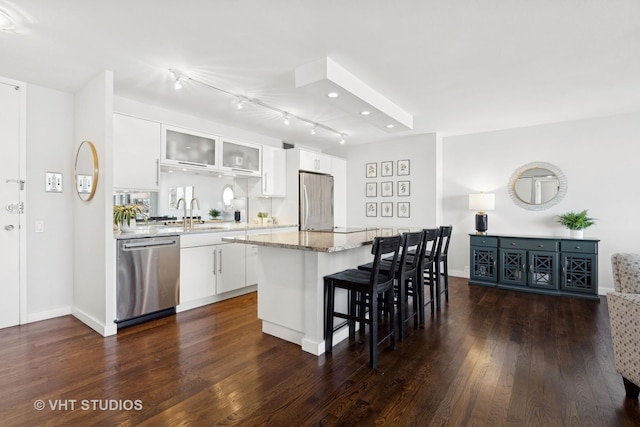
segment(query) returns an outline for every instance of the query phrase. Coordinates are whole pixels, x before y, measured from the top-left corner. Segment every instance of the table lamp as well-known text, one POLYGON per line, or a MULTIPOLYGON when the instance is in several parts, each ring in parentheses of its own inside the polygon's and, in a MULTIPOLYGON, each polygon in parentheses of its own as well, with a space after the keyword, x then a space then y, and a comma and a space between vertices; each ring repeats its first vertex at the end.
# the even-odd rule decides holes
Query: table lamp
POLYGON ((469 209, 478 211, 475 217, 475 227, 478 234, 486 234, 488 227, 488 217, 485 211, 491 210, 495 209, 495 193, 476 193, 474 194, 469 194, 469 209))

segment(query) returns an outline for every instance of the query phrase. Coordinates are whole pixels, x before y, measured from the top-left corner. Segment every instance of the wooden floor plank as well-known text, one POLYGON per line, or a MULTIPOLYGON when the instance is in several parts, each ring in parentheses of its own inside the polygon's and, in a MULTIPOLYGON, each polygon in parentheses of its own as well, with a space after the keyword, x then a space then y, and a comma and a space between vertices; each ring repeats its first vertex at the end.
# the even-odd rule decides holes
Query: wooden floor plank
POLYGON ((615 370, 606 300, 592 301, 521 293, 480 286, 469 286, 466 279, 450 278, 450 299, 416 331, 409 327, 406 339, 393 351, 381 344, 379 367, 373 371, 368 365, 367 331, 360 331, 354 339, 337 344, 332 354, 318 357, 302 352, 300 347, 262 333, 254 293, 122 330, 117 336, 103 338, 71 316, 0 330, 0 423, 4 426, 43 425, 121 425, 125 426, 236 425, 310 426, 317 425, 391 425, 395 426, 454 425, 492 426, 501 425, 640 425, 639 403, 626 400, 621 379, 615 370), (80 408, 83 400, 100 404, 140 401, 143 408, 107 410, 98 407, 80 408), (76 401, 76 408, 52 408, 51 403, 76 401), (46 402, 43 411, 33 407, 38 399, 46 402))

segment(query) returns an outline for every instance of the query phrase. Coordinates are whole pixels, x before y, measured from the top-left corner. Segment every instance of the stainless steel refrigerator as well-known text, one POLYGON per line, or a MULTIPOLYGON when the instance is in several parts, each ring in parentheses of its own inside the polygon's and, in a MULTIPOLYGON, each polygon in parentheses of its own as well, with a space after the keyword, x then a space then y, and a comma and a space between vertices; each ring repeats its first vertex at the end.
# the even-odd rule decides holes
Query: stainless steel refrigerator
POLYGON ((300 230, 331 230, 334 226, 334 210, 333 203, 334 181, 332 176, 300 172, 299 177, 299 218, 300 230))

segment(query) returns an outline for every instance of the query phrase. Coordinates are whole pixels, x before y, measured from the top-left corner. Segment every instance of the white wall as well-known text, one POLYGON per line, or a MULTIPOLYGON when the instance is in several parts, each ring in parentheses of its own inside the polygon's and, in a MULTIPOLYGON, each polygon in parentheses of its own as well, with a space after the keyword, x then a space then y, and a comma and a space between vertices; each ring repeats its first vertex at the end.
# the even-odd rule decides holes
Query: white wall
POLYGON ((438 225, 438 207, 436 200, 438 186, 437 139, 435 134, 423 134, 415 136, 396 138, 383 142, 364 145, 346 145, 326 152, 347 159, 347 226, 406 227, 434 227, 438 225), (411 181, 410 197, 397 197, 397 181, 411 181), (410 176, 397 176, 397 160, 410 159, 410 176), (397 218, 397 202, 410 201, 410 218, 397 218), (381 161, 394 161, 393 177, 381 177, 380 165, 381 161), (394 185, 393 197, 381 197, 380 182, 392 181, 394 185), (365 202, 376 202, 378 206, 378 217, 365 217, 365 202), (366 163, 374 163, 378 165, 378 178, 366 178, 365 171, 366 163), (365 188, 367 182, 377 182, 377 198, 366 198, 365 188), (393 217, 381 217, 381 202, 393 202, 393 217))
POLYGON ((102 335, 114 334, 116 330, 113 320, 115 316, 115 248, 112 223, 113 179, 113 74, 109 70, 97 75, 75 94, 74 134, 73 155, 82 141, 87 140, 92 141, 97 149, 99 164, 99 176, 95 194, 91 201, 82 201, 79 197, 74 197, 74 247, 73 314, 102 335))
POLYGON ((599 238, 599 290, 601 294, 613 288, 610 258, 613 253, 622 251, 639 252, 637 238, 640 234, 640 224, 637 220, 640 202, 632 190, 636 185, 640 146, 637 140, 640 133, 640 113, 484 133, 444 138, 444 172, 443 193, 444 221, 455 226, 450 251, 450 273, 468 278, 469 260, 469 233, 474 233, 474 212, 468 209, 468 193, 483 191, 496 193, 496 209, 489 213, 489 233, 528 235, 556 235, 565 236, 569 233, 556 222, 558 215, 571 210, 588 209, 590 215, 598 219, 597 225, 585 230, 585 236, 599 238), (512 173, 521 166, 532 161, 542 161, 554 164, 564 172, 568 180, 568 192, 561 203, 545 211, 529 211, 516 206, 508 196, 507 185, 512 173))
POLYGON ((73 95, 29 84, 27 96, 27 180, 28 189, 26 207, 27 241, 27 321, 32 322, 71 313, 72 300, 73 262, 73 241, 69 238, 73 233, 73 202, 76 197, 73 175, 74 160, 73 147, 73 126, 74 102, 73 95), (59 172, 63 174, 63 193, 47 193, 44 188, 45 172, 59 172), (35 233, 35 221, 42 221, 44 225, 44 233, 35 233))

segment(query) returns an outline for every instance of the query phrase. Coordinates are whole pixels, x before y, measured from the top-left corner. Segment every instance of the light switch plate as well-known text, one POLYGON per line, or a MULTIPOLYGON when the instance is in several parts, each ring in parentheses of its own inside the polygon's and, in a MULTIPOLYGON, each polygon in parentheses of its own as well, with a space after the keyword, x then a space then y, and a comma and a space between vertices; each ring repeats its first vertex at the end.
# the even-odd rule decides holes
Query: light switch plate
POLYGON ((45 172, 45 192, 62 192, 62 173, 52 172, 45 172))

